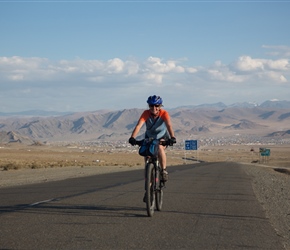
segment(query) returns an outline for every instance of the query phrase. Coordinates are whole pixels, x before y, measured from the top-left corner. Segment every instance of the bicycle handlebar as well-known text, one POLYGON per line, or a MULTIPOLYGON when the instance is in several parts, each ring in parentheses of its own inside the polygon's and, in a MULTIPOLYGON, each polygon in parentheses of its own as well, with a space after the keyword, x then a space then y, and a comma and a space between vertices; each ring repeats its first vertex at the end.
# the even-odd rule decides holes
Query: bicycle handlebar
MULTIPOLYGON (((173 145, 170 140, 160 140, 159 143, 160 145, 167 146, 173 146, 173 145)), ((141 140, 136 140, 136 145, 141 146, 143 143, 145 139, 141 140)))

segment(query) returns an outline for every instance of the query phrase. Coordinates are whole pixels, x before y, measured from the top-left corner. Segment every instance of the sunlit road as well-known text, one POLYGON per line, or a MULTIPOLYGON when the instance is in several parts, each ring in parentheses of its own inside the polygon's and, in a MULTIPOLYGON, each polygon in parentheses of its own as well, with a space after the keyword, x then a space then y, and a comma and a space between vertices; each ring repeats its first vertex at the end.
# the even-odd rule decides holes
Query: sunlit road
POLYGON ((1 204, 0 209, 0 249, 232 249, 284 249, 274 229, 271 225, 253 192, 251 184, 251 179, 237 163, 203 163, 181 166, 169 167, 170 179, 164 192, 164 202, 163 211, 155 213, 152 218, 147 217, 145 205, 142 201, 144 190, 143 171, 139 170, 87 177, 34 185, 0 189, 1 204))

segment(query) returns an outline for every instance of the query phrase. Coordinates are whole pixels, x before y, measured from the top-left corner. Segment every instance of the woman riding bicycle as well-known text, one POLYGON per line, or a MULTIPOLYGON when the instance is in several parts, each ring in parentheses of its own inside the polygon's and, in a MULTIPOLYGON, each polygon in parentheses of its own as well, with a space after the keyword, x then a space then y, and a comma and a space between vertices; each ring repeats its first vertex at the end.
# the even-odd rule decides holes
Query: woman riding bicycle
MULTIPOLYGON (((135 139, 144 123, 146 124, 145 138, 150 138, 162 140, 170 140, 172 144, 176 143, 176 139, 174 136, 174 132, 171 124, 170 117, 167 111, 161 109, 162 105, 162 97, 154 95, 153 96, 149 96, 147 102, 149 106, 149 109, 144 111, 140 117, 138 122, 133 131, 129 141, 130 145, 136 145, 136 139, 135 139)), ((166 157, 165 150, 166 146, 159 145, 159 150, 158 155, 161 167, 163 171, 162 172, 163 181, 168 181, 168 173, 166 169, 166 157)))

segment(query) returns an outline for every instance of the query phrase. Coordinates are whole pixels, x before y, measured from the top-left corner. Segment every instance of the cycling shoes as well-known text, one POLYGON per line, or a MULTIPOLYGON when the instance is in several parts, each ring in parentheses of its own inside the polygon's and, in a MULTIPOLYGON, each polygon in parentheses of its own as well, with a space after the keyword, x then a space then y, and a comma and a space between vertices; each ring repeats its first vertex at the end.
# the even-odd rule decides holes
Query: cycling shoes
POLYGON ((168 171, 167 173, 166 169, 163 169, 161 172, 161 180, 164 182, 168 181, 168 171))

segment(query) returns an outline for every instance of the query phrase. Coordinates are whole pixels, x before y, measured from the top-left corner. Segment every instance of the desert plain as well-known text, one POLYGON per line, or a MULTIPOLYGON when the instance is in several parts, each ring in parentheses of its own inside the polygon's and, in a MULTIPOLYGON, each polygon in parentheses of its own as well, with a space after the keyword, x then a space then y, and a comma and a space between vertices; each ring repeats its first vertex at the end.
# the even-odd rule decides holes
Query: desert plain
MULTIPOLYGON (((142 169, 145 165, 142 157, 138 155, 138 147, 133 147, 125 144, 122 146, 111 145, 101 146, 87 146, 74 144, 62 145, 26 145, 14 143, 10 143, 0 145, 0 188, 3 187, 35 183, 58 180, 117 171, 126 171, 136 169, 142 169)), ((228 161, 245 163, 250 164, 254 167, 261 166, 290 170, 290 144, 276 145, 258 145, 238 145, 216 146, 202 146, 197 150, 185 150, 180 147, 170 147, 166 150, 168 166, 197 163, 202 162, 217 162, 228 161), (266 148, 270 149, 270 156, 265 157, 260 155, 259 148, 266 148)))

